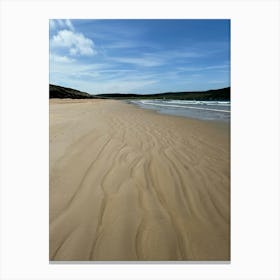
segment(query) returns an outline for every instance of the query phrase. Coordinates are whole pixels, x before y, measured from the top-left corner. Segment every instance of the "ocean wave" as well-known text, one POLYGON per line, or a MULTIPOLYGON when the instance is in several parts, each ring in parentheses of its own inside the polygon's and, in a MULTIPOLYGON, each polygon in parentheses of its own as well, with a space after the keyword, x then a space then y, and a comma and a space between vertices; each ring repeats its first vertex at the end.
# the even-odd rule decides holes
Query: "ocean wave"
POLYGON ((217 106, 225 106, 229 107, 230 105, 230 101, 202 101, 184 100, 140 100, 138 101, 144 104, 149 104, 153 103, 155 105, 167 104, 184 105, 198 105, 217 106))
POLYGON ((151 109, 163 114, 175 115, 180 116, 191 118, 206 120, 229 121, 230 119, 230 102, 226 101, 204 101, 182 100, 167 100, 151 99, 147 100, 141 99, 143 100, 132 100, 128 103, 133 103, 143 108, 147 109, 151 109))

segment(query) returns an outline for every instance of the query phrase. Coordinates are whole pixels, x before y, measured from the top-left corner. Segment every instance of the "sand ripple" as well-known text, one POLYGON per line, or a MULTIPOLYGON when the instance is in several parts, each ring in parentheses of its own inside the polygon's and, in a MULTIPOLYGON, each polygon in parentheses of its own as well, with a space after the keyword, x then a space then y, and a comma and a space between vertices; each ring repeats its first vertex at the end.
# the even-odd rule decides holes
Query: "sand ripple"
POLYGON ((211 123, 161 115, 120 102, 107 100, 99 102, 92 101, 82 102, 51 102, 50 107, 50 260, 86 261, 91 260, 106 261, 155 260, 230 260, 230 207, 229 156, 229 125, 211 123))

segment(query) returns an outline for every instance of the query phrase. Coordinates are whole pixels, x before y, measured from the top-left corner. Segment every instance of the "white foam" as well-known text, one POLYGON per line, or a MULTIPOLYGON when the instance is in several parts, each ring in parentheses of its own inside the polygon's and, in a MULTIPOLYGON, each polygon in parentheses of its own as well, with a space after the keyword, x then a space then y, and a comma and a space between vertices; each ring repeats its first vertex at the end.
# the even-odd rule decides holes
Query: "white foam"
MULTIPOLYGON (((159 103, 146 101, 146 100, 139 101, 144 104, 156 106, 171 107, 184 109, 185 108, 199 110, 212 111, 217 112, 221 112, 230 113, 230 111, 228 110, 213 109, 197 107, 187 106, 181 105, 165 104, 161 104, 164 102, 159 103)), ((195 104, 197 104, 196 102, 195 104)))
MULTIPOLYGON (((205 105, 216 106, 220 106, 229 107, 230 105, 230 101, 204 101, 186 100, 154 100, 153 102, 155 105, 162 104, 166 104, 191 105, 199 105, 197 104, 205 105)), ((148 104, 152 102, 150 100, 141 100, 140 102, 144 104, 148 104)))

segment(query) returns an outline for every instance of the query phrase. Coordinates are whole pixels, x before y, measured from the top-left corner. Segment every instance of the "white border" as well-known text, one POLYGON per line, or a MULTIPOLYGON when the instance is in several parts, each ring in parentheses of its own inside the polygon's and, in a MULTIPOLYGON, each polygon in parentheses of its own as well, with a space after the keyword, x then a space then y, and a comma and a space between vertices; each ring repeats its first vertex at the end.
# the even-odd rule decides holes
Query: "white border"
POLYGON ((1 158, 1 279, 181 279, 279 279, 279 169, 279 23, 279 1, 170 1, 17 1, 1 1, 1 158), (48 18, 231 18, 232 58, 231 78, 232 94, 232 198, 232 264, 212 264, 154 265, 150 264, 100 265, 51 265, 48 261, 48 18))

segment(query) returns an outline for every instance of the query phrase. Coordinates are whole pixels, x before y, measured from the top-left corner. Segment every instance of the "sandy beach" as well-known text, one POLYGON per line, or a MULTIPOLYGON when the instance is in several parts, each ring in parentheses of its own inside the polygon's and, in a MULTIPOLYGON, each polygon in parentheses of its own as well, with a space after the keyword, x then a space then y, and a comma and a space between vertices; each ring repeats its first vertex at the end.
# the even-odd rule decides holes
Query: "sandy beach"
POLYGON ((66 100, 50 99, 50 246, 49 257, 51 261, 224 261, 230 260, 230 141, 229 124, 164 115, 115 100, 66 100))

